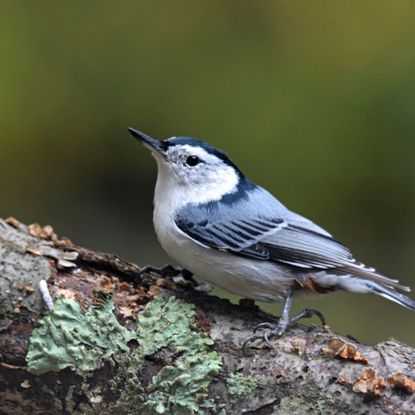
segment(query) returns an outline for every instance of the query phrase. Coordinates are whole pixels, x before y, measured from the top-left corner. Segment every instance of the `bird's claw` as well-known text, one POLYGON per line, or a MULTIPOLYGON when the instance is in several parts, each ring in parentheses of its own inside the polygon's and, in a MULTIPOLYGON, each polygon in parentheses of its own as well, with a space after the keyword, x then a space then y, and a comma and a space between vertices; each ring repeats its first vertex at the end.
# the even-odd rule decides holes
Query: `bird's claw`
POLYGON ((253 342, 257 340, 262 340, 268 348, 272 348, 270 340, 274 337, 280 338, 284 334, 288 328, 299 320, 305 318, 309 318, 315 316, 319 319, 323 327, 327 324, 323 314, 317 310, 311 309, 306 309, 290 319, 286 318, 280 318, 278 324, 274 324, 269 322, 264 322, 259 324, 255 326, 253 332, 255 333, 259 330, 263 329, 267 330, 260 334, 255 334, 247 338, 244 342, 242 346, 242 350, 244 355, 246 355, 248 344, 253 342))
POLYGON ((254 328, 257 329, 264 328, 268 328, 268 330, 260 334, 256 334, 249 337, 245 340, 242 346, 243 355, 247 355, 247 350, 248 344, 256 341, 257 340, 262 340, 267 348, 272 349, 271 339, 274 337, 281 337, 284 332, 277 324, 277 326, 270 323, 262 323, 254 328))
POLYGON ((259 330, 264 329, 268 329, 272 330, 275 326, 274 324, 268 322, 264 322, 259 324, 254 327, 253 332, 255 333, 259 330))
POLYGON ((261 335, 254 335, 247 337, 242 345, 242 351, 244 356, 248 355, 247 354, 247 350, 248 344, 256 341, 257 340, 263 340, 264 337, 262 333, 261 335))
POLYGON ((273 332, 271 331, 266 331, 263 336, 265 344, 270 348, 272 348, 272 346, 270 342, 271 337, 273 336, 273 332))

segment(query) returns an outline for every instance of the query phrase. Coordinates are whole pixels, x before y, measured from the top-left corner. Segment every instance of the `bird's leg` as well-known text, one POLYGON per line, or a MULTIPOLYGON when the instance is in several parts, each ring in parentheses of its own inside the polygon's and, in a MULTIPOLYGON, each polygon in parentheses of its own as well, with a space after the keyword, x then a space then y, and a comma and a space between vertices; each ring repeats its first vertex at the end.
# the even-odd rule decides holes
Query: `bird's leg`
POLYGON ((255 327, 254 332, 262 327, 268 329, 263 333, 259 334, 255 334, 247 338, 244 342, 242 346, 243 353, 246 354, 248 344, 257 340, 263 340, 268 347, 271 347, 270 340, 274 335, 279 337, 286 331, 288 327, 290 322, 289 315, 292 304, 293 298, 293 293, 291 288, 287 294, 284 305, 282 313, 277 324, 275 325, 271 323, 262 323, 255 327))
POLYGON ((273 337, 281 337, 287 330, 289 326, 303 318, 309 318, 316 315, 320 320, 323 326, 327 324, 322 313, 317 310, 311 309, 306 309, 290 319, 289 315, 292 306, 293 298, 293 289, 290 289, 287 294, 281 316, 277 324, 274 324, 266 322, 258 325, 254 328, 254 332, 260 329, 265 329, 267 330, 260 334, 255 334, 247 338, 243 343, 242 348, 244 355, 246 354, 248 344, 257 340, 263 340, 268 347, 271 347, 270 340, 273 337))

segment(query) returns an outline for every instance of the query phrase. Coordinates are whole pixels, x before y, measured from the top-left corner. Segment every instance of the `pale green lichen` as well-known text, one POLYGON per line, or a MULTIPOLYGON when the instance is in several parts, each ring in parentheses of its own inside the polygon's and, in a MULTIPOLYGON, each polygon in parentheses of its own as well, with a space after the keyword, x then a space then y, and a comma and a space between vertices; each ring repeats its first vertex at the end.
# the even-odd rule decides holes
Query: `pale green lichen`
POLYGON ((279 404, 275 409, 277 414, 278 413, 284 414, 293 413, 300 415, 306 415, 312 413, 342 415, 348 413, 343 410, 347 410, 348 409, 342 407, 343 403, 335 400, 329 395, 325 396, 320 395, 316 395, 314 399, 310 399, 310 397, 296 396, 293 395, 282 398, 279 404))
POLYGON ((282 398, 277 408, 277 413, 286 414, 306 415, 314 411, 314 402, 307 402, 300 397, 296 396, 290 396, 282 398))
POLYGON ((221 402, 221 398, 217 397, 213 399, 208 399, 206 400, 199 406, 198 415, 227 415, 226 407, 227 407, 226 403, 222 402, 221 402))
POLYGON ((137 410, 142 407, 146 399, 145 391, 140 379, 139 370, 142 364, 142 360, 137 357, 135 353, 119 355, 118 354, 117 359, 118 366, 116 375, 112 378, 108 380, 108 384, 113 394, 119 393, 119 397, 111 403, 109 409, 108 414, 129 415, 133 413, 132 408, 137 408, 137 410))
POLYGON ((229 376, 227 380, 228 390, 231 395, 243 396, 249 394, 257 388, 258 384, 257 379, 251 376, 245 376, 239 373, 234 373, 229 376))
POLYGON ((39 326, 32 332, 29 349, 26 359, 28 364, 28 370, 35 374, 41 374, 50 371, 57 371, 70 367, 86 372, 96 369, 99 359, 110 356, 121 351, 128 352, 127 342, 135 336, 118 323, 113 312, 114 305, 111 297, 105 293, 100 293, 103 301, 101 306, 92 306, 83 314, 77 301, 66 299, 57 299, 54 310, 48 314, 39 322, 39 326))
POLYGON ((39 374, 71 367, 83 372, 96 370, 101 359, 111 356, 118 364, 117 374, 107 384, 115 390, 121 391, 121 395, 111 406, 111 413, 126 413, 134 407, 139 413, 154 414, 170 414, 185 415, 205 412, 200 406, 207 396, 209 385, 220 370, 222 362, 220 357, 216 352, 209 350, 214 341, 198 327, 194 306, 172 297, 167 302, 161 297, 154 298, 138 316, 138 327, 136 331, 129 331, 119 324, 113 312, 114 305, 110 294, 103 296, 102 306, 91 307, 83 314, 75 301, 60 299, 56 301, 55 309, 41 320, 38 327, 32 333, 27 359, 29 370, 33 373, 39 374), (171 349, 177 356, 171 363, 163 367, 152 379, 151 383, 145 391, 137 374, 146 357, 164 348, 171 349), (136 340, 139 346, 131 352, 127 344, 131 340, 136 340))
POLYGON ((139 323, 138 340, 141 346, 138 352, 145 356, 154 353, 162 348, 168 348, 182 354, 171 365, 165 366, 153 377, 150 392, 142 409, 147 413, 170 414, 188 414, 197 413, 199 409, 199 404, 207 395, 208 387, 213 377, 219 373, 222 362, 218 354, 209 350, 214 341, 199 329, 197 323, 193 304, 188 304, 173 297, 166 303, 159 297, 152 301, 139 316, 139 323))

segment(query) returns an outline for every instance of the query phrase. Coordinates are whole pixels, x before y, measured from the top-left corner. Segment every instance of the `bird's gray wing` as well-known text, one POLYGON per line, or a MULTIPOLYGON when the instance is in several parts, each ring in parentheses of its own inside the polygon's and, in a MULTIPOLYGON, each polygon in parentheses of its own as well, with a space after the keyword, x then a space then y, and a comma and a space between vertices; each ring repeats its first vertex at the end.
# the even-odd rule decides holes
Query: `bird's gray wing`
POLYGON ((334 239, 324 230, 305 218, 288 210, 270 194, 262 188, 252 185, 251 189, 242 188, 237 193, 228 195, 218 201, 208 203, 201 205, 188 205, 177 213, 176 218, 176 225, 190 237, 203 245, 249 257, 279 262, 302 268, 316 268, 325 269, 336 266, 341 262, 352 258, 348 249, 334 239))
POLYGON ((220 215, 211 204, 207 210, 202 206, 188 207, 176 216, 176 225, 186 234, 200 244, 209 247, 256 259, 269 260, 286 264, 304 269, 318 268, 323 269, 333 268, 353 258, 347 248, 330 237, 309 229, 293 225, 279 215, 271 216, 258 212, 247 214, 247 209, 240 209, 236 206, 227 213, 228 207, 221 207, 220 215))
POLYGON ((175 217, 176 225, 185 233, 200 244, 210 247, 260 259, 268 259, 268 253, 256 248, 258 243, 267 236, 272 234, 287 225, 281 214, 285 208, 270 194, 261 189, 261 193, 252 184, 252 188, 242 188, 239 192, 225 196, 221 200, 200 205, 187 205, 178 212, 175 217))
POLYGON ((332 238, 330 234, 307 219, 290 211, 265 190, 257 186, 250 189, 244 189, 234 194, 227 195, 219 201, 212 202, 201 205, 188 205, 176 213, 176 225, 188 236, 200 244, 242 256, 260 260, 267 260, 293 267, 300 272, 314 271, 326 271, 345 275, 350 274, 360 278, 364 278, 392 286, 399 286, 397 281, 384 276, 356 261, 347 247, 332 238))
POLYGON ((341 243, 329 236, 310 229, 288 223, 286 227, 279 232, 265 237, 261 240, 258 247, 266 250, 269 254, 269 259, 282 263, 305 269, 315 269, 326 270, 332 268, 337 268, 349 264, 356 264, 349 250, 341 243))

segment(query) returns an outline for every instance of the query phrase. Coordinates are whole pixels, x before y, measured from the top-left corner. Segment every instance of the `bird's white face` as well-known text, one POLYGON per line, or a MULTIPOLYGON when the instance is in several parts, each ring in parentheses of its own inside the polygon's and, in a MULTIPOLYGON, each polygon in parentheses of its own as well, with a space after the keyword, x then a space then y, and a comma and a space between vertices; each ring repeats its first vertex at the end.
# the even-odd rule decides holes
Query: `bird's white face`
POLYGON ((239 177, 238 173, 233 166, 228 164, 218 156, 207 151, 203 148, 198 146, 185 144, 176 144, 167 147, 164 153, 153 151, 152 152, 157 161, 159 173, 158 180, 163 183, 163 189, 168 190, 167 186, 171 187, 170 191, 175 191, 180 193, 184 203, 201 203, 218 200, 224 195, 235 191, 239 182, 239 177))
POLYGON ((221 199, 225 195, 235 192, 243 175, 224 153, 203 142, 186 137, 173 137, 167 140, 159 141, 137 130, 130 128, 130 132, 154 155, 158 165, 158 176, 155 194, 155 205, 158 209, 172 212, 189 203, 197 204, 211 202, 221 199))

